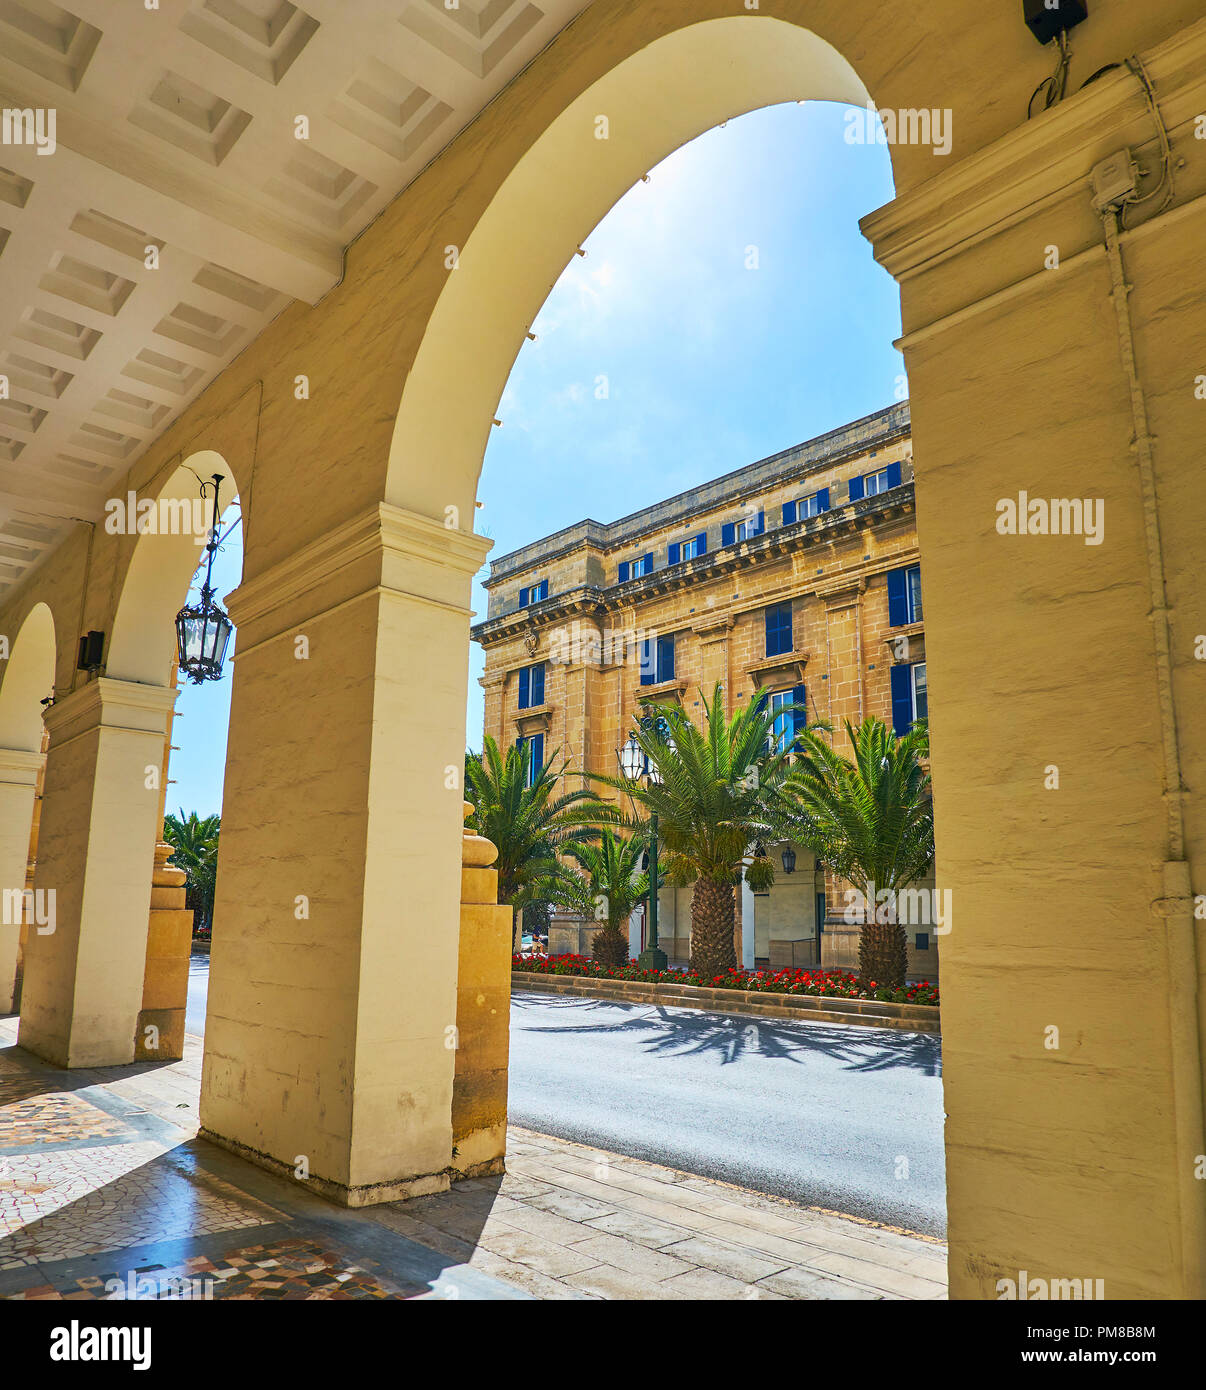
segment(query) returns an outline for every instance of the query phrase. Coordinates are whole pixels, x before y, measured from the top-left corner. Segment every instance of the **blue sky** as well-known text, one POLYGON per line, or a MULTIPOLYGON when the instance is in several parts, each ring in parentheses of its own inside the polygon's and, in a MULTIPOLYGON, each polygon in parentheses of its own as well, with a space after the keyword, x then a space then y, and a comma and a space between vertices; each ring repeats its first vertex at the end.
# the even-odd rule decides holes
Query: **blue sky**
MULTIPOLYGON (((891 341, 900 334, 898 290, 858 230, 858 219, 893 198, 888 148, 846 144, 840 104, 792 104, 759 110, 710 131, 674 153, 623 197, 585 242, 586 258, 573 257, 533 324, 538 341, 524 343, 504 393, 485 458, 475 527, 493 540, 495 557, 587 516, 605 522, 883 407, 896 399, 905 368, 891 341), (599 399, 599 377, 606 377, 606 398, 599 399)), ((167 804, 205 812, 219 809, 230 680, 183 692, 167 804)), ((479 748, 482 728, 481 650, 471 647, 467 743, 479 748)), ((234 540, 214 565, 219 594, 236 587, 242 550, 234 540)), ((486 593, 475 583, 473 608, 484 615, 486 593)))

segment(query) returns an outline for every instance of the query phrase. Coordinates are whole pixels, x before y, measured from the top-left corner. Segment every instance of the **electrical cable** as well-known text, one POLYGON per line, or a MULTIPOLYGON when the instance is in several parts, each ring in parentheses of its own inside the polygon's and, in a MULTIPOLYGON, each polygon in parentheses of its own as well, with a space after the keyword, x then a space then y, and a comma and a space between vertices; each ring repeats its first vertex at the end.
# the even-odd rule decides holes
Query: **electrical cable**
POLYGON ((1045 111, 1064 99, 1066 91, 1071 58, 1071 53, 1066 30, 1061 30, 1059 36, 1060 57, 1055 72, 1041 82, 1032 94, 1027 107, 1027 119, 1033 118, 1035 99, 1046 89, 1043 105, 1045 111))

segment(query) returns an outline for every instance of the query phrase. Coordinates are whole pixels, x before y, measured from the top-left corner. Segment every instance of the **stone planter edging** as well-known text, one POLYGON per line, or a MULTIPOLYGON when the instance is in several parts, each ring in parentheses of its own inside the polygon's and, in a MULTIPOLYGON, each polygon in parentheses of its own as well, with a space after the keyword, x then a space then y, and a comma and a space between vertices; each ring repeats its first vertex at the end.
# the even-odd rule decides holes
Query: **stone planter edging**
POLYGON ((635 1002, 654 1003, 714 1011, 867 1026, 940 1034, 939 1006, 770 993, 628 980, 611 980, 580 976, 561 976, 512 971, 512 988, 635 1002))

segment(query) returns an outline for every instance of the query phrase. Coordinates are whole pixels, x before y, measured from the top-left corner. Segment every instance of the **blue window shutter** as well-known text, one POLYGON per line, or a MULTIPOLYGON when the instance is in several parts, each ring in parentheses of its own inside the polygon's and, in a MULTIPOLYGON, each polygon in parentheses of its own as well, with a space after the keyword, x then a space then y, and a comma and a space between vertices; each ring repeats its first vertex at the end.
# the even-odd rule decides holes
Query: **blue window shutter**
POLYGON ((657 638, 657 680, 660 682, 674 679, 675 673, 675 653, 674 636, 670 635, 657 638))
POLYGON ((531 781, 535 782, 544 764, 544 733, 538 733, 532 737, 531 744, 531 781))
POLYGON ((626 561, 620 563, 618 567, 618 582, 623 582, 628 581, 630 569, 630 562, 626 561))
POLYGON ((849 500, 855 500, 864 498, 864 479, 862 475, 850 478, 849 487, 849 500))
POLYGON ((830 506, 830 496, 828 487, 819 490, 817 495, 818 499, 818 507, 821 512, 827 511, 830 506))
POLYGON ((721 530, 721 544, 725 547, 732 545, 735 540, 735 523, 723 523, 721 530))
POLYGON ((531 706, 541 706, 544 702, 545 665, 541 663, 532 667, 531 692, 531 706))
POLYGON ((653 639, 647 638, 642 641, 640 651, 640 685, 654 685, 656 678, 656 671, 654 662, 653 639))
POLYGON ((887 572, 887 579, 889 606, 889 625, 894 626, 907 624, 909 620, 907 588, 907 569, 895 569, 887 572))
POLYGON ((673 565, 678 564, 680 560, 681 550, 681 543, 673 543, 668 545, 668 564, 673 565))
POLYGON ((761 510, 757 513, 756 524, 756 534, 762 534, 765 530, 765 512, 761 510))
POLYGON ((888 476, 887 481, 889 489, 900 486, 902 482, 902 465, 900 461, 896 461, 887 465, 886 471, 888 476))
POLYGON ((760 714, 764 713, 769 702, 769 693, 765 688, 758 691, 754 704, 755 713, 760 714))
POLYGON ((696 538, 696 556, 705 554, 707 550, 707 537, 706 532, 700 532, 696 538))
POLYGON ((528 606, 529 594, 530 590, 526 587, 520 589, 519 594, 519 604, 520 608, 528 606))
POLYGON ((654 557, 652 551, 642 557, 644 573, 649 574, 653 573, 653 563, 654 557))
POLYGON ((797 520, 797 502, 793 500, 782 505, 782 525, 786 526, 793 523, 797 520))
POLYGON ((519 684, 518 707, 522 709, 530 707, 530 668, 524 667, 519 674, 519 684))
POLYGON ((892 706, 892 715, 894 731, 899 736, 907 735, 912 723, 911 667, 906 664, 897 664, 890 667, 892 706))
POLYGON ((793 703, 798 707, 793 714, 793 738, 798 738, 804 731, 807 725, 806 704, 806 688, 804 684, 800 684, 794 687, 793 696, 793 703))

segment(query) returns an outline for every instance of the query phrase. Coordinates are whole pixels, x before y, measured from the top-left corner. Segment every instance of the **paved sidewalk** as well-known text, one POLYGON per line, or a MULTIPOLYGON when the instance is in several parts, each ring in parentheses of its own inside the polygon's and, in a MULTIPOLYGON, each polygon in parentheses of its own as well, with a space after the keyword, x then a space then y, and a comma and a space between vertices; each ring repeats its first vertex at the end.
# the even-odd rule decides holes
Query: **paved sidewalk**
POLYGON ((184 1279, 200 1298, 337 1299, 469 1298, 622 1299, 945 1298, 945 1245, 937 1240, 811 1209, 633 1159, 512 1128, 505 1177, 459 1183, 447 1194, 349 1212, 196 1137, 202 1042, 190 1034, 183 1062, 67 1072, 50 1068, 15 1047, 16 1018, 0 1019, 0 1298, 96 1299, 144 1282, 140 1297, 176 1296, 184 1279))

